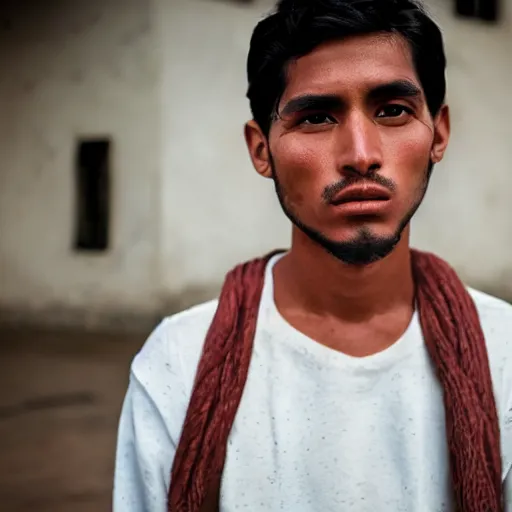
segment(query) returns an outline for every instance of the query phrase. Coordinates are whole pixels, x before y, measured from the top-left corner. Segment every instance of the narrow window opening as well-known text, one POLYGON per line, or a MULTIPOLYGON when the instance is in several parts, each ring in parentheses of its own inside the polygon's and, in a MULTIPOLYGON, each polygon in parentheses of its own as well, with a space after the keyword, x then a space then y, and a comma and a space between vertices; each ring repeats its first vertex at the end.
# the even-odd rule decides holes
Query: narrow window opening
POLYGON ((104 251, 108 249, 110 203, 110 172, 109 165, 110 139, 96 139, 94 140, 79 140, 77 145, 76 164, 76 228, 74 246, 77 251, 104 251))
POLYGON ((464 17, 473 17, 477 16, 477 0, 455 0, 455 7, 457 15, 464 17))
POLYGON ((493 22, 497 22, 499 17, 499 9, 498 0, 479 0, 478 13, 479 17, 483 20, 493 22))
POLYGON ((492 22, 497 22, 499 18, 499 0, 455 0, 455 8, 456 14, 462 17, 470 17, 492 22))

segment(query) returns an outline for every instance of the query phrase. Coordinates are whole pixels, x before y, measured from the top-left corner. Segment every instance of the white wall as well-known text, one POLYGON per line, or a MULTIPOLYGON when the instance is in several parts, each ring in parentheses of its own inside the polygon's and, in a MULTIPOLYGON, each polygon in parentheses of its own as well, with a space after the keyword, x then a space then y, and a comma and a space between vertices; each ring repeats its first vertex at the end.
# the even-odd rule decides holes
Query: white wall
MULTIPOLYGON (((454 18, 444 2, 434 2, 433 11, 444 32, 448 59, 448 100, 452 115, 452 136, 446 159, 436 168, 428 195, 413 225, 413 243, 422 248, 428 249, 446 257, 469 283, 512 300, 512 202, 509 197, 512 186, 512 126, 510 122, 512 114, 512 100, 509 90, 512 79, 510 56, 512 52, 512 17, 499 27, 454 18)), ((508 0, 503 7, 512 15, 512 3, 508 0)))
MULTIPOLYGON (((12 28, 0 31, 0 155, 0 311, 56 321, 94 322, 106 317, 124 319, 140 314, 162 314, 215 295, 225 273, 238 262, 288 244, 290 228, 279 206, 271 183, 255 175, 249 160, 241 131, 250 114, 247 101, 245 67, 248 45, 253 26, 273 2, 264 0, 243 6, 217 0, 106 0, 52 2, 24 2, 11 12, 12 28), (105 255, 92 256, 73 252, 73 154, 76 137, 106 135, 113 137, 113 190, 112 247, 105 255)), ((510 199, 512 150, 512 104, 508 90, 512 75, 509 59, 512 49, 512 0, 508 0, 509 22, 500 28, 453 19, 450 8, 442 0, 430 0, 444 30, 449 60, 448 86, 453 118, 453 139, 445 162, 436 169, 429 194, 414 223, 413 244, 445 256, 472 285, 512 298, 512 206, 510 199)))
POLYGON ((4 14, 11 24, 0 32, 0 153, 2 157, 0 169, 0 306, 4 309, 60 319, 77 315, 77 321, 92 320, 105 312, 125 314, 134 310, 155 310, 158 277, 159 203, 158 191, 160 142, 159 133, 158 82, 159 78, 149 0, 98 0, 83 2, 68 1, 14 2, 4 14), (75 253, 72 249, 74 216, 74 143, 79 136, 111 136, 113 141, 111 249, 106 254, 94 256, 75 253))
POLYGON ((252 169, 243 138, 243 126, 250 116, 248 102, 245 97, 246 87, 245 64, 251 32, 265 7, 260 4, 242 7, 215 1, 163 0, 158 3, 163 64, 162 117, 163 150, 161 163, 163 172, 162 193, 163 220, 162 227, 162 254, 161 267, 164 286, 186 302, 195 301, 200 288, 218 285, 226 271, 242 260, 254 257, 283 244, 287 245, 289 228, 275 199, 272 184, 258 177, 252 169))

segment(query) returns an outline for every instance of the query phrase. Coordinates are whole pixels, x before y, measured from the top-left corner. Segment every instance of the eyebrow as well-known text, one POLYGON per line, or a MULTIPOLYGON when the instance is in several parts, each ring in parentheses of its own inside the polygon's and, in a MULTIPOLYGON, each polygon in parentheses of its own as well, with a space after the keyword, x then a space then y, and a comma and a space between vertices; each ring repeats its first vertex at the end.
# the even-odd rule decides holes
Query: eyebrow
POLYGON ((322 110, 330 111, 339 109, 343 107, 344 103, 340 97, 336 95, 320 95, 306 94, 292 99, 284 106, 280 115, 287 116, 307 111, 322 110))
MULTIPOLYGON (((330 111, 343 109, 345 102, 340 96, 330 94, 324 95, 306 94, 292 99, 284 106, 280 115, 287 116, 309 111, 330 111)), ((367 94, 367 98, 371 101, 395 98, 419 98, 422 94, 420 89, 412 82, 408 80, 398 80, 372 87, 367 94)))
POLYGON ((417 98, 421 97, 422 93, 419 87, 412 82, 404 79, 394 81, 377 86, 371 89, 367 96, 372 100, 387 98, 417 98))

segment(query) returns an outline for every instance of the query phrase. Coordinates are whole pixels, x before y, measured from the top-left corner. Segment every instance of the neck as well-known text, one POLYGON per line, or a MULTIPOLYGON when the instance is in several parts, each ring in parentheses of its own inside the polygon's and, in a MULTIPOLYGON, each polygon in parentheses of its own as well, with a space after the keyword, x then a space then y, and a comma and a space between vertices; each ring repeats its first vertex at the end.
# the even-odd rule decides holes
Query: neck
POLYGON ((389 256, 369 265, 359 266, 345 264, 327 252, 299 230, 294 228, 292 239, 292 249, 276 265, 274 269, 276 302, 286 307, 302 309, 324 316, 332 316, 348 321, 363 321, 377 314, 383 314, 397 307, 413 309, 414 295, 414 286, 411 267, 409 243, 409 227, 407 227, 399 243, 389 256))

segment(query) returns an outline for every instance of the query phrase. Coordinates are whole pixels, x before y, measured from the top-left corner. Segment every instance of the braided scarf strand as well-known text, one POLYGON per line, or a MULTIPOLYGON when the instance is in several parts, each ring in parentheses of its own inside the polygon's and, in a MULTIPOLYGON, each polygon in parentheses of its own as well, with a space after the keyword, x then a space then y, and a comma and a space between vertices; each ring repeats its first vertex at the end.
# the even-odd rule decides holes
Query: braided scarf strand
POLYGON ((199 512, 205 500, 212 501, 211 495, 218 496, 218 490, 212 490, 212 486, 219 485, 227 447, 227 441, 242 394, 249 367, 266 264, 270 256, 238 266, 228 274, 220 296, 218 308, 208 332, 196 374, 195 383, 172 468, 169 495, 169 512, 199 512))
POLYGON ((499 423, 494 398, 488 358, 484 337, 476 308, 471 297, 453 269, 442 260, 432 255, 415 252, 413 256, 413 269, 417 291, 418 308, 424 339, 442 385, 445 408, 447 441, 450 457, 452 480, 455 502, 461 512, 503 511, 499 423))
MULTIPOLYGON (((502 512, 500 436, 499 427, 485 342, 475 305, 454 270, 437 256, 412 250, 412 262, 420 320, 425 342, 443 389, 446 418, 446 431, 455 504, 459 512, 502 512)), ((226 277, 216 314, 207 334, 182 432, 172 467, 168 506, 169 512, 218 512, 219 487, 227 449, 228 438, 242 395, 249 368, 266 266, 272 255, 237 266, 226 277)))

